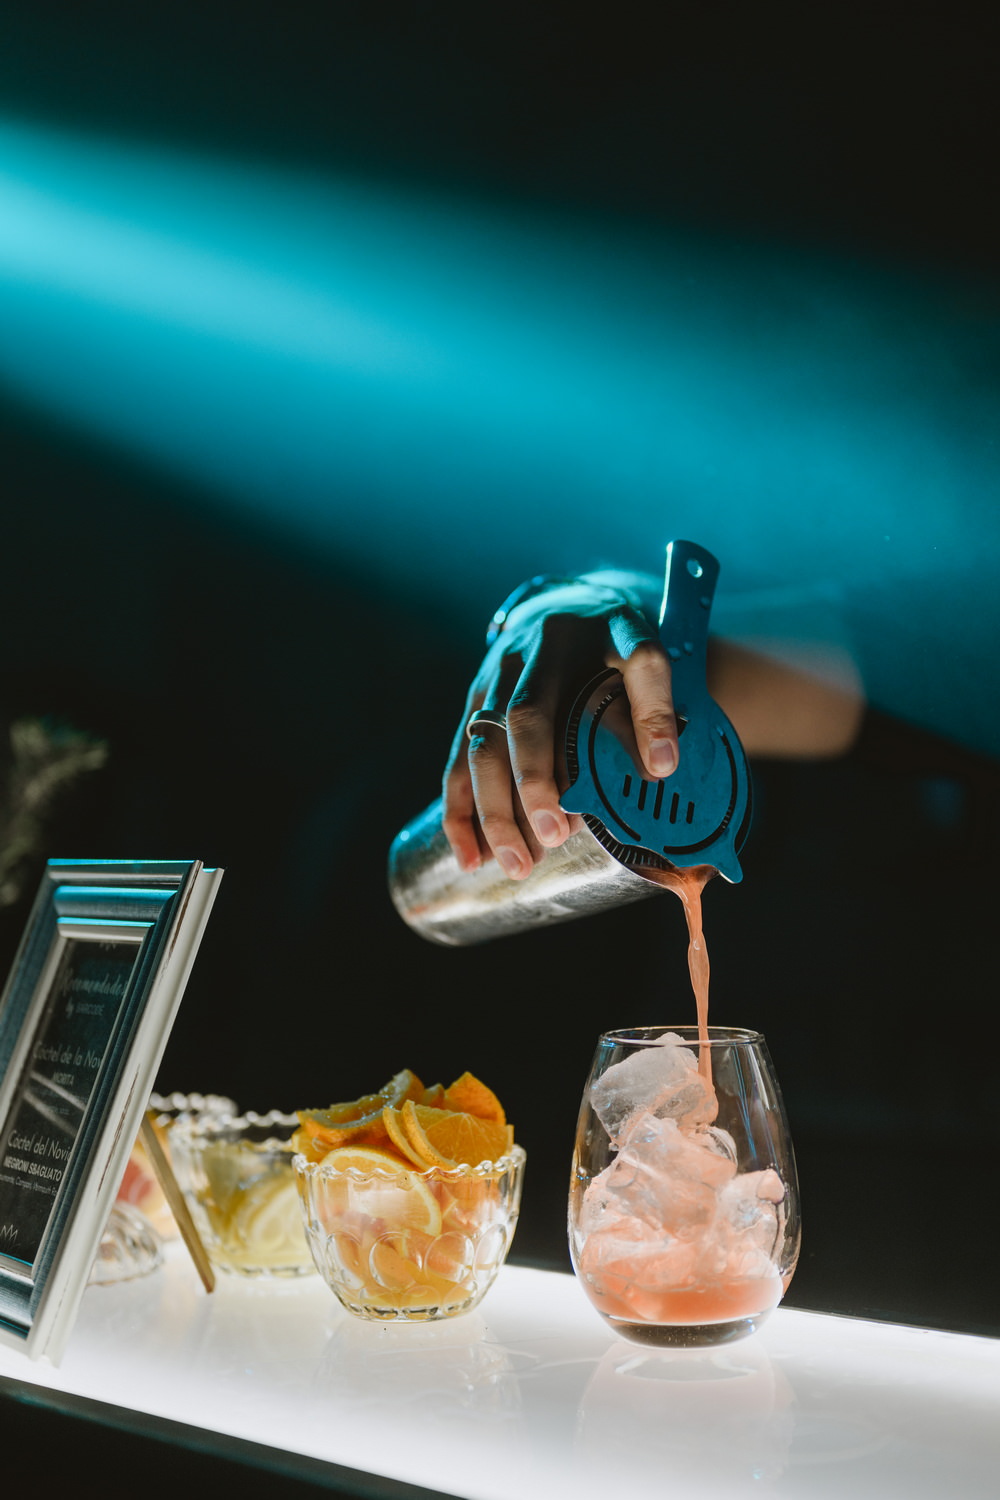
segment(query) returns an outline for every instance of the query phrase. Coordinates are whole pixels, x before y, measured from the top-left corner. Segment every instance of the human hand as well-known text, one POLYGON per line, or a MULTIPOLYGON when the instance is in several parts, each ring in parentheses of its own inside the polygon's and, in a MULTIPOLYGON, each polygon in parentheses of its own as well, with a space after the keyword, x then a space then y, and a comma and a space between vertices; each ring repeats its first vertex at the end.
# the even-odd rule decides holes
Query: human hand
POLYGON ((677 767, 679 755, 669 664, 650 611, 643 606, 642 590, 586 577, 551 589, 516 606, 486 654, 467 695, 463 716, 454 738, 443 780, 443 829, 462 869, 473 870, 493 854, 511 879, 525 879, 546 848, 558 847, 583 824, 581 818, 564 813, 558 801, 566 783, 561 741, 562 724, 578 692, 605 667, 622 673, 641 759, 651 779, 662 779, 677 767), (481 713, 480 723, 469 725, 470 716, 481 713))

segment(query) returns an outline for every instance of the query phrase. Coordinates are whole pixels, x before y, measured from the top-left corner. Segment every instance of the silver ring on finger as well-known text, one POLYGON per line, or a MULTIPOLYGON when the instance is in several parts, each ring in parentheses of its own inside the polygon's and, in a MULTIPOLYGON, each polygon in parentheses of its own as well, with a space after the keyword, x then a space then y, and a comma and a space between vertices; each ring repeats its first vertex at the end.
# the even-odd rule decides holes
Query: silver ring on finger
POLYGON ((477 734, 481 732, 481 726, 491 726, 499 729, 506 733, 507 725, 506 715, 499 710, 487 709, 479 709, 471 714, 466 724, 466 736, 470 740, 477 734))

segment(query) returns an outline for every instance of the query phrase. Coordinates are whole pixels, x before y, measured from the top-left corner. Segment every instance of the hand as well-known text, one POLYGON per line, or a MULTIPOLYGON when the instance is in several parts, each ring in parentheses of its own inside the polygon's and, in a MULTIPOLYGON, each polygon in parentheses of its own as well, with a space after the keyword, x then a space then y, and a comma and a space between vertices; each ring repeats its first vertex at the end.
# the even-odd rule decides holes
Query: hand
POLYGON ((631 709, 639 754, 651 778, 662 779, 677 767, 679 756, 669 663, 651 616, 636 590, 587 578, 555 588, 517 606, 487 653, 469 691, 445 771, 443 786, 443 829, 462 869, 472 870, 493 854, 511 879, 526 878, 546 848, 558 847, 583 823, 563 811, 558 800, 566 782, 561 743, 562 726, 578 692, 605 667, 621 672, 631 709), (470 715, 480 708, 506 714, 506 730, 486 723, 469 738, 465 730, 470 715))

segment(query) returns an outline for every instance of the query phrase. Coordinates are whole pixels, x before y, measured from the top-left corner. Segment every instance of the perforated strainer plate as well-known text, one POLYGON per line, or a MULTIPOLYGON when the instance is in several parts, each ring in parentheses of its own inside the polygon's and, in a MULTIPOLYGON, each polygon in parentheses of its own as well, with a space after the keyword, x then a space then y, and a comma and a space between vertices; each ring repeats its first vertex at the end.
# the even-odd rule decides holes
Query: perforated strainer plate
POLYGON ((710 611, 719 569, 713 556, 691 542, 675 541, 669 545, 660 637, 672 661, 674 703, 682 729, 680 766, 668 779, 648 780, 639 760, 623 678, 616 670, 601 674, 581 692, 568 722, 566 755, 571 784, 561 800, 564 810, 581 814, 599 841, 626 866, 711 865, 731 883, 743 878, 737 856, 749 828, 752 802, 750 776, 743 748, 730 721, 707 692, 706 655, 710 611))

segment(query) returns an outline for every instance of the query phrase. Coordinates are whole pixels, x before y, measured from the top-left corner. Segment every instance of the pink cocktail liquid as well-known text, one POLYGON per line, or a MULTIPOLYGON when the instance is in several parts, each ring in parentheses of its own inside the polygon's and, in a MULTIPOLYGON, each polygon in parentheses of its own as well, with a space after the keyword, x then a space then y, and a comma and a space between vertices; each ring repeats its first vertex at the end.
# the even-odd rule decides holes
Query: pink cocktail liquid
POLYGON ((688 1287, 660 1290, 639 1285, 626 1277, 630 1268, 627 1262, 619 1262, 622 1283, 617 1294, 611 1288, 615 1278, 606 1273, 604 1290, 589 1293, 594 1304, 607 1318, 626 1324, 680 1325, 689 1327, 715 1324, 760 1317, 775 1307, 782 1296, 782 1286, 777 1274, 767 1278, 735 1279, 717 1283, 705 1282, 688 1287))
POLYGON ((650 869, 645 872, 648 878, 676 894, 682 902, 689 935, 688 954, 688 966, 696 1003, 696 1015, 700 1042, 699 1067, 710 1087, 712 1081, 711 1064, 711 1052, 708 1046, 708 1021, 710 964, 704 939, 702 917, 702 893, 709 880, 717 873, 713 866, 699 866, 686 869, 674 868, 667 870, 650 869))

